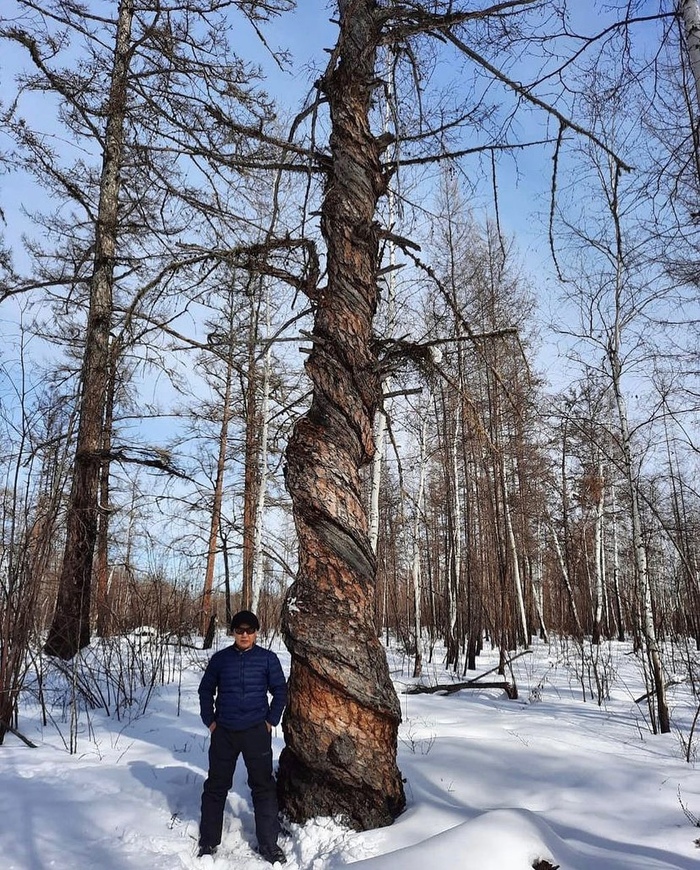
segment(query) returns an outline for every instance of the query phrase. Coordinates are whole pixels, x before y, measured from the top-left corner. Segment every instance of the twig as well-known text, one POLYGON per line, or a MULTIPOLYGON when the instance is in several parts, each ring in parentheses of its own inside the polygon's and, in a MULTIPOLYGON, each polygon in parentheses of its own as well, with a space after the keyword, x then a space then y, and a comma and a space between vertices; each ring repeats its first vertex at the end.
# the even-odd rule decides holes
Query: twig
POLYGON ((686 753, 686 761, 690 764, 691 756, 691 747, 694 733, 697 722, 700 715, 700 704, 695 713, 688 737, 686 753))
POLYGON ((677 789, 677 794, 680 805, 684 814, 689 821, 696 827, 700 827, 700 819, 688 809, 688 808, 683 802, 681 795, 680 784, 677 789))

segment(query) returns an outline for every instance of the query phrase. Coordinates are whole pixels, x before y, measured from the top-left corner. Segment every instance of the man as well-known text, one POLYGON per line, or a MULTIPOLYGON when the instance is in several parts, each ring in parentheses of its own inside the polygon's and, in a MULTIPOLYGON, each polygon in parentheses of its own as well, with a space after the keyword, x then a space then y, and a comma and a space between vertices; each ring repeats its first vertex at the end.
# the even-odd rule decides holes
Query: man
POLYGON ((251 611, 240 611, 233 616, 230 627, 235 643, 215 653, 210 659, 199 687, 200 715, 211 734, 208 777, 203 786, 199 846, 199 856, 213 855, 221 841, 224 810, 228 793, 232 785, 236 762, 241 752, 246 766, 253 804, 259 853, 270 863, 286 863, 286 857, 276 841, 280 831, 275 781, 272 770, 271 730, 279 723, 286 701, 287 691, 286 682, 278 656, 271 651, 256 645, 259 620, 251 611))

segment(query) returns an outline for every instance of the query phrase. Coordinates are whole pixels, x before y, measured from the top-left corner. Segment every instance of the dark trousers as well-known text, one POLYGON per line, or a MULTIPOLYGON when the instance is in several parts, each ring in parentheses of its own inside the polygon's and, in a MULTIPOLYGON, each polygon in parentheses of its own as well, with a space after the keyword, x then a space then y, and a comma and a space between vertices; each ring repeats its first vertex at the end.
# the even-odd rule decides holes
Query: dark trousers
POLYGON ((272 772, 272 757, 271 736, 265 722, 243 731, 233 731, 217 725, 211 736, 209 752, 209 772, 203 788, 201 806, 200 845, 215 847, 221 843, 224 810, 228 793, 232 785, 236 762, 242 752, 248 775, 248 784, 251 790, 254 812, 258 845, 264 848, 275 844, 280 831, 275 781, 272 772))

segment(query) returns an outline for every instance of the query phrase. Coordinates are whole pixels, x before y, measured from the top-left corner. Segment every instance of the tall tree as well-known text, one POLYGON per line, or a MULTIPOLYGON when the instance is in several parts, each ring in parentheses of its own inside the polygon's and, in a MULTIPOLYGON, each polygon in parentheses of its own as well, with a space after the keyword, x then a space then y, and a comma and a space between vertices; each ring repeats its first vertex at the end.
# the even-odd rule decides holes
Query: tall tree
MULTIPOLYGON (((588 224, 575 226, 575 238, 585 241, 583 279, 573 278, 578 293, 573 297, 580 310, 580 335, 595 352, 584 364, 589 372, 603 371, 613 411, 609 424, 614 434, 612 438, 601 435, 597 440, 601 452, 615 443, 618 454, 607 457, 616 462, 625 481, 629 506, 631 545, 631 562, 636 583, 636 609, 638 633, 641 638, 653 688, 649 700, 654 729, 666 733, 671 729, 660 642, 654 606, 654 573, 649 554, 648 535, 644 525, 644 480, 642 469, 647 452, 640 443, 640 433, 655 426, 659 411, 655 406, 640 420, 631 419, 627 399, 632 388, 641 392, 647 384, 647 368, 663 338, 661 334, 651 334, 649 324, 657 307, 668 302, 673 289, 647 269, 640 253, 642 247, 634 230, 635 211, 639 206, 639 193, 630 190, 618 165, 593 152, 591 159, 595 184, 600 185, 602 209, 588 224)), ((598 629, 598 614, 593 614, 594 634, 598 629)), ((594 489, 602 486, 601 480, 594 489)))
POLYGON ((89 302, 81 380, 79 423, 71 491, 66 523, 66 541, 55 614, 45 644, 46 653, 68 659, 90 642, 90 608, 92 561, 97 536, 98 498, 104 418, 108 395, 113 288, 125 126, 134 0, 120 0, 109 95, 109 111, 105 128, 98 206, 95 227, 93 268, 89 288, 89 302))
POLYGON ((213 633, 210 627, 215 619, 212 597, 214 584, 214 573, 219 540, 229 435, 233 403, 232 388, 235 371, 234 366, 234 301, 232 292, 228 300, 227 313, 227 329, 225 333, 223 360, 225 365, 222 390, 220 395, 221 409, 221 420, 218 435, 218 445, 212 506, 207 544, 207 550, 200 630, 206 639, 205 644, 210 647, 213 633))

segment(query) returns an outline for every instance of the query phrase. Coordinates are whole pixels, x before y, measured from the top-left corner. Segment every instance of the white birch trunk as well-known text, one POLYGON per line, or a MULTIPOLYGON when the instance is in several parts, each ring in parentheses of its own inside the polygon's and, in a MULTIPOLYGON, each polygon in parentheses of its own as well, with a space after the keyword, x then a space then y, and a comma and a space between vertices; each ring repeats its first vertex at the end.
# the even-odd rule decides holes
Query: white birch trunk
MULTIPOLYGON (((371 549, 376 557, 378 544, 380 515, 379 504, 382 479, 382 467, 385 451, 387 427, 387 418, 382 405, 377 412, 375 423, 375 436, 374 440, 375 452, 372 460, 370 497, 368 512, 368 536, 371 549)), ((395 259, 395 243, 389 242, 389 260, 390 268, 388 282, 388 320, 390 333, 394 317, 395 279, 394 271, 395 259)), ((388 637, 388 584, 385 576, 384 581, 382 622, 386 628, 388 637)), ((388 200, 388 226, 392 227, 394 210, 394 192, 390 186, 387 194, 388 200)), ((390 122, 389 109, 390 101, 388 99, 384 122, 384 131, 388 132, 390 122)), ((386 394, 388 386, 387 382, 382 382, 382 392, 386 394)))
POLYGON ((682 0, 681 7, 690 66, 694 81, 697 103, 696 108, 700 111, 700 6, 697 0, 682 0))
POLYGON ((533 567, 532 582, 533 598, 538 619, 542 639, 547 643, 547 631, 544 619, 543 580, 542 555, 542 539, 541 524, 538 520, 536 537, 537 547, 535 562, 533 567))
POLYGON ((645 544, 643 540, 638 477, 633 464, 631 443, 625 402, 619 387, 619 380, 615 379, 615 391, 622 438, 622 448, 630 490, 633 550, 638 583, 639 608, 641 625, 653 678, 660 733, 668 733, 670 729, 669 715, 659 645, 655 628, 649 572, 645 544))
POLYGON ((606 542, 606 523, 603 522, 601 533, 601 563, 602 591, 602 621, 605 625, 609 636, 610 628, 610 605, 608 585, 606 542))
POLYGON ((368 532, 370 544, 372 551, 376 556, 379 533, 379 502, 381 487, 382 466, 386 441, 387 421, 385 412, 381 408, 377 413, 375 424, 375 452, 372 460, 369 514, 369 528, 368 532))
POLYGON ((505 463, 506 459, 502 458, 501 465, 504 499, 504 514, 508 546, 510 551, 513 570, 513 578, 524 646, 529 649, 530 641, 525 608, 520 564, 512 520, 511 508, 507 490, 507 483, 505 463))
MULTIPOLYGON (((623 248, 619 214, 617 210, 618 182, 619 175, 616 168, 612 187, 613 199, 612 216, 615 223, 617 246, 617 266, 615 280, 615 318, 608 344, 608 359, 619 424, 621 447, 631 502, 632 538, 635 568, 638 585, 638 603, 640 622, 653 679, 660 731, 667 734, 670 730, 670 721, 659 646, 654 621, 650 581, 645 544, 643 539, 639 487, 639 473, 634 453, 622 383, 621 334, 621 301, 625 284, 623 248)), ((650 695, 650 713, 652 701, 650 695)))
POLYGON ((596 504, 594 534, 594 582, 595 586, 594 593, 595 608, 594 613, 594 642, 599 643, 603 609, 603 526, 605 493, 602 461, 598 464, 598 476, 600 484, 600 490, 596 504))
POLYGON ((448 601, 449 611, 448 615, 450 636, 456 642, 457 609, 458 605, 458 588, 461 571, 461 526, 462 522, 461 501, 459 494, 458 455, 459 449, 460 415, 459 410, 456 415, 454 435, 452 441, 451 451, 453 483, 453 525, 451 546, 452 560, 452 572, 448 586, 448 601))
POLYGON ((612 575, 613 593, 615 597, 615 602, 616 620, 618 624, 618 641, 624 641, 624 625, 622 609, 620 586, 620 571, 619 542, 617 522, 616 490, 613 484, 611 491, 611 497, 612 529, 613 539, 612 543, 613 561, 612 575))

